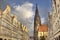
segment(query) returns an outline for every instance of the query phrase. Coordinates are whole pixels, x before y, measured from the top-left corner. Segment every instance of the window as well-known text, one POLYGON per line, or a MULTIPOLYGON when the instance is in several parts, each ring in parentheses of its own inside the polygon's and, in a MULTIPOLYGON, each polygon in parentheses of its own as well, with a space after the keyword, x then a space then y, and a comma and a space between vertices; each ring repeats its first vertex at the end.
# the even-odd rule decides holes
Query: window
POLYGON ((13 24, 16 25, 16 20, 14 18, 13 24))
POLYGON ((55 8, 56 6, 56 0, 54 0, 55 8))
POLYGON ((55 40, 57 39, 55 38, 54 38, 55 40))
POLYGON ((59 19, 57 22, 59 23, 59 19))
POLYGON ((58 9, 58 13, 60 13, 60 11, 59 4, 57 5, 58 9))
POLYGON ((59 35, 59 40, 60 40, 60 36, 59 35))
POLYGON ((57 5, 58 7, 59 9, 59 4, 57 5))
POLYGON ((10 40, 12 39, 7 39, 10 40))
POLYGON ((3 39, 6 40, 8 39, 3 39))
POLYGON ((6 26, 6 24, 3 20, 2 22, 2 25, 5 26, 6 26))
POLYGON ((59 18, 60 20, 60 17, 59 18))
POLYGON ((58 13, 60 13, 59 11, 58 9, 58 13))
POLYGON ((60 1, 60 0, 59 0, 59 1, 60 1))
POLYGON ((52 11, 54 11, 54 7, 53 6, 52 11))
POLYGON ((2 40, 2 38, 0 38, 0 40, 2 40))
POLYGON ((5 19, 9 19, 9 18, 6 14, 5 19))
POLYGON ((58 40, 58 37, 55 39, 58 40))

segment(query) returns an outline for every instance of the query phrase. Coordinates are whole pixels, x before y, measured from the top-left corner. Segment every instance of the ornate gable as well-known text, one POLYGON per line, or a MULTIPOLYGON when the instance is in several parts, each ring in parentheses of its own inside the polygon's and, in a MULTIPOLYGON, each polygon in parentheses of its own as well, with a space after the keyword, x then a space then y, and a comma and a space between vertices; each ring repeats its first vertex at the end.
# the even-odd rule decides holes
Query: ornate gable
POLYGON ((11 12, 11 8, 8 4, 6 8, 3 12, 4 13, 10 13, 11 12))

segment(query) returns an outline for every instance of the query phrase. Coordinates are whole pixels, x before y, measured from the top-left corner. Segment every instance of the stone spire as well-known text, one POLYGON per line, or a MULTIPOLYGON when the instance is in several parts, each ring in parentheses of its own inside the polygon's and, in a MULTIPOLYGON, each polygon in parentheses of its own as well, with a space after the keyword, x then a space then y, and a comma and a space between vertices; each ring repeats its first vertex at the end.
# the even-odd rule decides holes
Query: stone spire
POLYGON ((38 8, 36 3, 36 6, 35 15, 34 19, 35 23, 37 21, 36 25, 37 24, 41 25, 41 19, 40 18, 38 8))
POLYGON ((34 20, 34 40, 38 40, 38 28, 41 24, 41 22, 38 10, 37 3, 36 5, 35 15, 34 20))

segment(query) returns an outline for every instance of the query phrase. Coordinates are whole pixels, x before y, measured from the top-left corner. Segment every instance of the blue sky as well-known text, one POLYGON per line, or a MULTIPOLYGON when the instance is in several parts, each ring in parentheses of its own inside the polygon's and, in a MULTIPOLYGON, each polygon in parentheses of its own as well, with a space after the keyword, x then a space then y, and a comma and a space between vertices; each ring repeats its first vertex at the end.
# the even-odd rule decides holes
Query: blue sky
POLYGON ((33 35, 34 22, 34 18, 35 12, 36 3, 37 3, 39 12, 41 19, 42 23, 47 23, 48 13, 49 12, 51 12, 51 0, 0 0, 0 7, 2 8, 6 8, 6 5, 9 4, 11 6, 12 10, 12 14, 16 14, 18 18, 19 21, 20 19, 20 23, 21 22, 28 27, 29 33, 29 35, 33 35))
POLYGON ((51 0, 8 0, 7 3, 13 6, 17 5, 21 5, 25 3, 25 2, 29 2, 33 4, 33 12, 35 9, 36 2, 38 4, 39 12, 41 13, 39 13, 41 17, 47 17, 46 14, 47 16, 47 12, 50 11, 51 11, 51 0), (41 12, 44 11, 46 12, 41 12), (44 16, 44 15, 45 15, 45 16, 44 16))

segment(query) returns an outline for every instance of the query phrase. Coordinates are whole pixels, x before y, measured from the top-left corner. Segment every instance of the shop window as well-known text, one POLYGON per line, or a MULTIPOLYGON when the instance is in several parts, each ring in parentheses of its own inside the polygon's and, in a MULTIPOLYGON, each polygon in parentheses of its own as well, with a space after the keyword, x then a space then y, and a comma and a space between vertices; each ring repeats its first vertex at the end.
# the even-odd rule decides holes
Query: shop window
POLYGON ((0 40, 2 40, 2 38, 0 38, 0 40))

